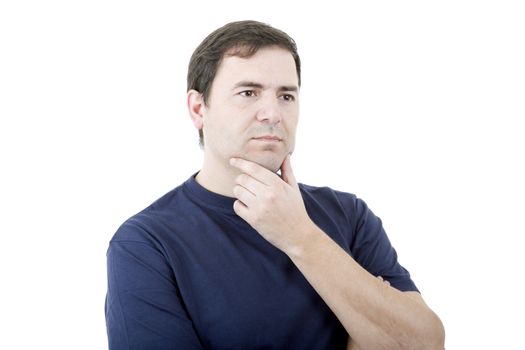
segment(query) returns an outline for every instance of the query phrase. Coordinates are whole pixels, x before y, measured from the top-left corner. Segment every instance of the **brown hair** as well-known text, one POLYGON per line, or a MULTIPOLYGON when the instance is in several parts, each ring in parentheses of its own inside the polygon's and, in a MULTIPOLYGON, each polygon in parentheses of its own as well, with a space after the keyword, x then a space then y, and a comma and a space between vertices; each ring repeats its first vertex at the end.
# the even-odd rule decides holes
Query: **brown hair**
MULTIPOLYGON (((292 54, 295 62, 299 85, 301 84, 300 65, 300 60, 295 41, 289 36, 281 30, 274 28, 267 24, 255 21, 240 21, 229 23, 209 34, 196 49, 190 59, 187 78, 187 91, 191 90, 195 90, 202 94, 205 105, 208 100, 211 87, 219 66, 223 58, 227 54, 240 57, 248 58, 255 54, 259 49, 269 46, 275 45, 287 50, 292 54)), ((199 129, 200 145, 203 146, 203 131, 199 129)))

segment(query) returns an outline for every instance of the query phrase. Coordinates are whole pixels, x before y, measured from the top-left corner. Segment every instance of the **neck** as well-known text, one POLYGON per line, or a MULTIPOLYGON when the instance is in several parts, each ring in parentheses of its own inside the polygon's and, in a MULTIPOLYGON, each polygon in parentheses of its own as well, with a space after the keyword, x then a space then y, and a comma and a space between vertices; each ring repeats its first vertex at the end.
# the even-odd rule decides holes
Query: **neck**
POLYGON ((239 170, 231 166, 226 162, 218 160, 211 156, 207 155, 205 151, 205 155, 202 170, 196 175, 196 181, 207 190, 224 196, 235 197, 233 193, 233 189, 236 177, 240 174, 239 170))

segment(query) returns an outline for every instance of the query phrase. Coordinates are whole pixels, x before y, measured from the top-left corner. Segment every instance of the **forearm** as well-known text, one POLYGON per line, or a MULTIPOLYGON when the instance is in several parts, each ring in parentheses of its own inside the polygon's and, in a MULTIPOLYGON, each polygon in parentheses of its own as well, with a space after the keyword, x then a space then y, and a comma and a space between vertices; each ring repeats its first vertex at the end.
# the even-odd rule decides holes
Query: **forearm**
POLYGON ((287 253, 298 268, 339 319, 351 337, 357 348, 370 349, 443 349, 444 332, 439 318, 428 308, 424 302, 388 286, 366 271, 321 230, 312 224, 306 228, 303 242, 287 253))

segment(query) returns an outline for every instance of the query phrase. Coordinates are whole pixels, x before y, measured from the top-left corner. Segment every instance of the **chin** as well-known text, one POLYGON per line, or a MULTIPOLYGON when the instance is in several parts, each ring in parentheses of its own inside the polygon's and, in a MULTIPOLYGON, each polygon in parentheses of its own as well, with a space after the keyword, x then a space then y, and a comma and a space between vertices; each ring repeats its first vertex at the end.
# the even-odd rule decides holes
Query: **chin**
POLYGON ((279 170, 284 160, 285 156, 278 155, 274 154, 265 154, 261 155, 251 155, 246 157, 248 158, 245 158, 254 162, 275 173, 279 170))

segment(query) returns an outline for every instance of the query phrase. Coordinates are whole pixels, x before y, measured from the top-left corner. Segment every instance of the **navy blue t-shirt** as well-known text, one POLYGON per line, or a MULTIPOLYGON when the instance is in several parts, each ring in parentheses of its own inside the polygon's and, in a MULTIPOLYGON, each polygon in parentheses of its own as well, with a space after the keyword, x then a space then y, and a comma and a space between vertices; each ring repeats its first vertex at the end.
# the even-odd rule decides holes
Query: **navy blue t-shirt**
MULTIPOLYGON (((118 230, 111 241, 107 254, 108 274, 108 289, 106 301, 106 322, 110 349, 345 349, 348 336, 340 322, 287 256, 267 241, 233 211, 235 199, 210 192, 197 183, 193 174, 185 183, 166 194, 144 210, 127 220, 118 230)), ((381 220, 370 211, 364 202, 354 195, 330 189, 299 184, 308 215, 317 225, 372 275, 381 276, 400 291, 418 291, 407 271, 398 263, 396 253, 383 230, 381 220)))

